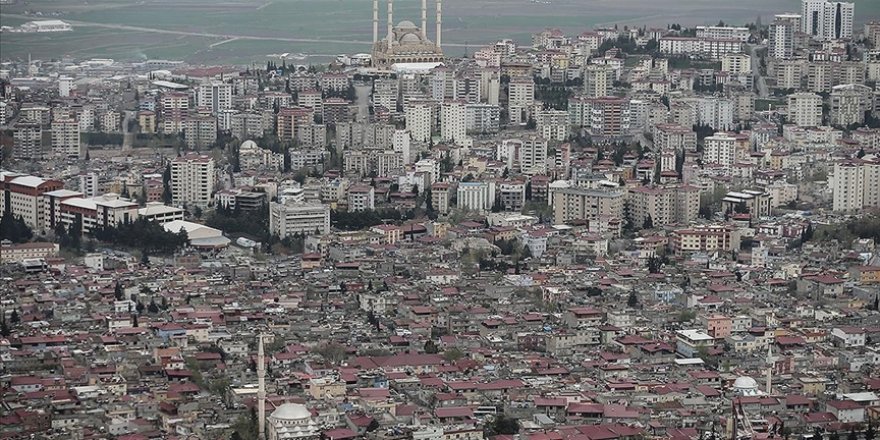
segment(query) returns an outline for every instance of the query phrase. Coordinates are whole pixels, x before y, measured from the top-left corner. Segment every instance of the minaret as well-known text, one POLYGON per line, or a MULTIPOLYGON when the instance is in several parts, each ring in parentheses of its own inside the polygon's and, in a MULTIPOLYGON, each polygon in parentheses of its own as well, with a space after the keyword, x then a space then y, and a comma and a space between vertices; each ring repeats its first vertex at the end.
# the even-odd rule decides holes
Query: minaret
POLYGON ((378 0, 373 0, 373 43, 378 42, 378 0))
POLYGON ((389 50, 392 46, 393 36, 393 0, 388 0, 387 5, 387 46, 389 50))
POLYGON ((442 0, 436 0, 436 44, 439 50, 441 46, 442 28, 442 0))
POLYGON ((266 421, 265 408, 266 393, 265 386, 265 361, 263 341, 263 337, 261 333, 258 337, 257 373, 258 381, 258 391, 257 395, 258 401, 258 438, 261 440, 265 439, 265 419, 266 421))
POLYGON ((767 360, 766 358, 767 363, 766 384, 766 394, 769 395, 772 393, 772 375, 774 364, 774 360, 772 354, 772 343, 768 347, 767 360))
POLYGON ((427 40, 427 0, 422 0, 421 5, 421 35, 423 41, 427 40))

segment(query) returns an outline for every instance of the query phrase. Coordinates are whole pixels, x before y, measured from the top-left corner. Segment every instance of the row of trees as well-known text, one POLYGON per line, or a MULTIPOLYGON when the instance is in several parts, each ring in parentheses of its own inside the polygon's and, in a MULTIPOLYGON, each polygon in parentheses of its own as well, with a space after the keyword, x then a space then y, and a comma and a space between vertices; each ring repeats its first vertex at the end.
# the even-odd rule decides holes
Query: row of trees
POLYGON ((404 211, 393 209, 382 209, 380 210, 368 210, 357 212, 348 212, 332 210, 330 217, 332 226, 338 229, 348 231, 359 230, 385 223, 398 223, 415 218, 415 214, 413 210, 404 211))

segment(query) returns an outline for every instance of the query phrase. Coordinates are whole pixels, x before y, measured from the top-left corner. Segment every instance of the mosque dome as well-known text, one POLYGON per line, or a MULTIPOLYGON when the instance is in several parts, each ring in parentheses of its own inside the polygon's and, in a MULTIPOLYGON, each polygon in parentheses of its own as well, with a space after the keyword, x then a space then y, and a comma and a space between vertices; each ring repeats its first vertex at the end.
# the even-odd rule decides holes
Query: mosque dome
POLYGON ((258 148, 257 144, 252 140, 245 140, 240 146, 240 150, 256 149, 258 148))
POLYGON ((272 418, 282 420, 302 420, 310 418, 311 414, 307 408, 307 407, 301 404, 291 403, 285 403, 278 407, 271 415, 272 418))
POLYGON ((404 20, 399 23, 397 27, 400 29, 417 29, 416 25, 412 22, 407 20, 404 20))
POLYGON ((741 376, 735 380, 733 386, 734 390, 741 394, 746 395, 754 394, 758 392, 759 386, 756 380, 750 377, 746 376, 741 376))
POLYGON ((421 43, 421 38, 417 35, 413 33, 407 33, 400 38, 400 42, 403 44, 416 44, 421 43))

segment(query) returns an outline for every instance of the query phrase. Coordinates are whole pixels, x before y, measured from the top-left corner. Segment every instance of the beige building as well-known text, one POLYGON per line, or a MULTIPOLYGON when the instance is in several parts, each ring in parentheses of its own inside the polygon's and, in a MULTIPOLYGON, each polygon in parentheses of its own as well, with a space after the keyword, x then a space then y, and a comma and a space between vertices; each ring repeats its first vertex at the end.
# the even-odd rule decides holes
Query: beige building
POLYGON ((833 210, 840 211, 854 212, 869 207, 880 207, 880 160, 874 158, 867 160, 853 160, 841 161, 834 164, 833 176, 829 179, 832 186, 833 198, 833 210))
POLYGON ((601 217, 608 217, 623 218, 626 191, 610 182, 589 187, 565 187, 552 189, 552 203, 554 215, 554 223, 563 224, 573 220, 594 219, 601 217))
POLYGON ((788 112, 788 121, 798 126, 805 127, 813 127, 822 125, 822 97, 813 93, 795 93, 788 96, 787 100, 788 112))
POLYGON ((59 156, 74 158, 79 158, 81 153, 79 124, 75 119, 69 118, 57 118, 52 121, 51 126, 51 131, 52 147, 53 153, 59 156))
POLYGON ((173 204, 178 206, 187 205, 198 206, 204 208, 211 202, 214 190, 215 180, 215 165, 212 157, 191 153, 184 156, 175 158, 171 163, 171 187, 173 204))
POLYGON ((651 187, 643 186, 631 189, 627 196, 628 216, 630 221, 636 228, 640 228, 645 224, 645 220, 650 216, 653 227, 658 227, 671 224, 686 224, 697 219, 699 211, 700 193, 699 188, 686 185, 663 187, 651 187))

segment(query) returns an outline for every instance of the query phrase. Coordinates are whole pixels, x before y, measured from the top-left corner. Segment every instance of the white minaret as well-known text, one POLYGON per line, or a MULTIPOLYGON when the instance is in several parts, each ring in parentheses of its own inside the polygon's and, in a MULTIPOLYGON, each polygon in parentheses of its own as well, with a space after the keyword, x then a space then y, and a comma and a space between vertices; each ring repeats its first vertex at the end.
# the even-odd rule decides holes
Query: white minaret
POLYGON ((378 40, 378 0, 373 0, 373 43, 375 44, 378 40))
POLYGON ((772 393, 772 375, 774 364, 774 359, 772 353, 772 343, 768 347, 767 360, 766 358, 767 363, 766 384, 766 394, 769 395, 772 393))
POLYGON ((392 45, 393 37, 393 0, 388 0, 387 5, 387 45, 389 49, 392 45))
POLYGON ((421 5, 421 33, 422 39, 424 42, 427 38, 427 0, 422 0, 421 5))
POLYGON ((436 34, 437 32, 436 39, 436 44, 439 49, 441 47, 442 27, 442 0, 436 0, 436 34))
POLYGON ((265 408, 266 393, 265 386, 265 361, 263 341, 263 337, 261 333, 258 337, 257 375, 258 379, 258 392, 257 396, 258 400, 258 439, 263 440, 265 437, 265 419, 266 421, 265 408))

